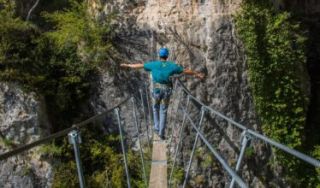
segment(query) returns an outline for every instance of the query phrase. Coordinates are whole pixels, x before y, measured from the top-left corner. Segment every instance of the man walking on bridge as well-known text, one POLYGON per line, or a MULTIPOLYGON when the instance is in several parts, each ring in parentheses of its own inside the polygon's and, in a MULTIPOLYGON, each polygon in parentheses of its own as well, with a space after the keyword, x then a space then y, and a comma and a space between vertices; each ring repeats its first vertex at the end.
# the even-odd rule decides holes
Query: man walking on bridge
POLYGON ((192 75, 201 79, 205 78, 203 73, 195 72, 191 70, 185 69, 181 66, 174 63, 175 62, 167 61, 169 54, 169 50, 166 48, 160 48, 159 53, 160 61, 152 61, 141 64, 120 64, 121 67, 126 67, 136 69, 144 68, 144 70, 151 72, 153 83, 153 88, 152 92, 153 102, 154 127, 154 130, 160 137, 163 141, 165 138, 165 131, 166 127, 167 111, 172 91, 172 80, 169 78, 175 74, 181 74, 183 73, 188 75, 192 75))

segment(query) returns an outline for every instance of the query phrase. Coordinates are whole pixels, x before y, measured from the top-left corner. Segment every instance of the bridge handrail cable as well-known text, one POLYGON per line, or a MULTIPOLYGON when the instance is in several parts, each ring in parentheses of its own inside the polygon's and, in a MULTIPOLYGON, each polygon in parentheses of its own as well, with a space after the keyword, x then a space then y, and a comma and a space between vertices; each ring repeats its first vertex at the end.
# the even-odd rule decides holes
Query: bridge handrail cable
POLYGON ((52 134, 46 137, 33 142, 29 144, 24 145, 17 147, 17 148, 2 154, 0 154, 0 160, 3 160, 10 157, 18 154, 35 147, 53 140, 60 137, 67 135, 70 132, 74 130, 76 130, 104 116, 123 105, 124 104, 130 99, 132 98, 131 96, 122 101, 117 105, 103 112, 85 120, 77 124, 75 124, 71 127, 52 134))
POLYGON ((264 141, 277 148, 298 158, 316 167, 320 167, 320 161, 304 154, 294 149, 288 147, 265 136, 254 131, 239 123, 238 123, 224 115, 210 107, 206 105, 198 99, 191 94, 191 93, 181 81, 182 80, 178 79, 177 80, 182 89, 186 92, 189 97, 195 101, 200 105, 216 115, 229 122, 230 124, 235 126, 244 131, 245 131, 252 136, 256 138, 264 141))
POLYGON ((187 118, 191 124, 194 130, 196 131, 200 138, 206 145, 223 167, 229 174, 242 188, 246 188, 248 187, 246 184, 239 176, 226 162, 220 155, 212 146, 205 137, 200 131, 195 124, 190 116, 190 115, 186 110, 185 108, 181 107, 182 111, 185 113, 187 118))

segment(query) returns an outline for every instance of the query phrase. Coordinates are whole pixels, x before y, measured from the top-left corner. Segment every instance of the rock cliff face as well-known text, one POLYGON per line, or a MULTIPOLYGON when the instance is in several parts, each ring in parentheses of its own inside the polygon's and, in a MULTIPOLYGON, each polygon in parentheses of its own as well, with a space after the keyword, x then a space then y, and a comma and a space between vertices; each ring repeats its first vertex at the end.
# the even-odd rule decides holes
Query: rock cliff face
MULTIPOLYGON (((163 46, 170 48, 170 58, 186 68, 206 72, 207 76, 203 82, 190 77, 183 80, 186 85, 196 97, 209 106, 250 128, 256 129, 257 125, 247 78, 247 72, 243 50, 241 43, 237 38, 232 16, 239 8, 241 1, 237 0, 224 1, 214 0, 197 1, 191 0, 170 1, 158 0, 150 0, 146 1, 119 1, 103 4, 95 3, 96 10, 104 10, 104 12, 96 15, 102 17, 117 9, 120 16, 118 50, 126 61, 147 61, 157 58, 157 50, 163 46)), ((220 120, 211 119, 206 120, 204 131, 209 140, 234 168, 239 149, 240 131, 220 120), (235 140, 235 144, 230 143, 235 140)), ((191 179, 189 183, 191 186, 222 187, 227 184, 230 180, 225 171, 220 168, 217 161, 210 162, 207 166, 203 166, 201 161, 205 161, 211 156, 207 154, 196 158, 191 169, 191 179)), ((179 153, 178 159, 180 167, 186 166, 195 135, 188 124, 183 135, 184 144, 179 153)), ((127 91, 122 93, 130 93, 130 88, 138 87, 140 81, 146 78, 145 73, 137 74, 129 72, 119 74, 117 80, 121 80, 122 85, 114 84, 118 89, 126 86, 127 91)), ((263 186, 252 169, 243 174, 251 186, 263 186)), ((100 91, 104 97, 102 103, 112 104, 115 96, 107 95, 112 87, 103 87, 100 91)), ((182 121, 173 119, 168 127, 173 127, 173 142, 177 142, 178 126, 182 121)), ((175 114, 177 100, 172 102, 170 114, 175 114)), ((266 164, 257 159, 260 163, 262 169, 266 164)), ((257 154, 258 158, 266 159, 267 157, 257 154)), ((196 110, 193 106, 192 113, 196 115, 196 110)), ((261 146, 255 151, 261 151, 261 146)))
MULTIPOLYGON (((0 86, 0 138, 1 141, 0 146, 0 153, 8 151, 18 146, 38 140, 41 137, 48 134, 49 129, 48 122, 46 118, 45 109, 42 102, 36 98, 35 93, 24 93, 17 85, 1 83, 0 86)), ((3 161, 0 161, 0 187, 46 187, 50 186, 52 179, 51 167, 49 163, 41 159, 41 154, 38 152, 39 148, 36 148, 21 155, 15 156, 3 161)))
MULTIPOLYGON (((209 106, 242 124, 260 132, 249 87, 246 64, 242 45, 237 36, 232 16, 240 9, 241 0, 176 0, 172 1, 160 0, 143 0, 129 1, 121 0, 103 3, 102 1, 92 0, 93 7, 92 11, 96 16, 101 18, 113 12, 117 12, 119 16, 118 25, 117 49, 125 61, 135 62, 156 59, 158 49, 163 46, 168 47, 171 53, 170 58, 186 68, 206 72, 208 77, 203 81, 191 78, 185 78, 184 82, 195 96, 209 106)), ((254 153, 247 154, 242 167, 244 170, 240 173, 251 187, 285 186, 285 182, 281 175, 281 168, 271 171, 268 165, 268 161, 273 158, 271 150, 263 143, 252 141, 250 150, 254 153)), ((240 148, 240 131, 225 122, 211 116, 211 118, 207 117, 203 129, 211 144, 215 146, 233 168, 235 165, 240 148)), ((215 160, 211 161, 210 156, 203 153, 204 147, 198 149, 198 155, 195 159, 191 168, 191 177, 189 184, 193 187, 223 187, 231 181, 227 174, 215 160), (202 164, 209 161, 209 164, 202 164)), ((136 73, 132 71, 123 71, 117 75, 118 77, 112 82, 108 76, 104 76, 102 83, 112 83, 113 87, 102 87, 99 92, 104 96, 102 103, 110 105, 114 104, 114 97, 130 94, 133 88, 137 88, 147 77, 143 71, 136 73), (119 92, 115 96, 107 95, 113 92, 116 87, 119 92)), ((293 9, 297 5, 302 7, 301 11, 308 15, 318 15, 319 3, 310 1, 282 1, 274 0, 274 5, 280 9, 293 9)), ((179 152, 178 163, 181 167, 186 167, 195 136, 194 132, 188 124, 183 133, 183 145, 179 152)), ((173 147, 177 142, 178 132, 181 119, 177 120, 173 118, 169 124, 173 131, 173 147)), ((180 117, 176 114, 177 100, 172 102, 169 114, 180 117)), ((191 111, 196 121, 199 117, 196 108, 192 106, 191 111)))

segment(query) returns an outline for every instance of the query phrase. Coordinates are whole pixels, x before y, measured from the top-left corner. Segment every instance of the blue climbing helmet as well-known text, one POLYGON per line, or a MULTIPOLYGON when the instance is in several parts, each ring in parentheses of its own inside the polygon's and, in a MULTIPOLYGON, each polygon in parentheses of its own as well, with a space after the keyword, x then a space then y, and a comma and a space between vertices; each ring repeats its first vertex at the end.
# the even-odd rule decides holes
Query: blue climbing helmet
POLYGON ((160 48, 159 53, 159 57, 162 58, 167 58, 169 55, 169 50, 166 48, 160 48))

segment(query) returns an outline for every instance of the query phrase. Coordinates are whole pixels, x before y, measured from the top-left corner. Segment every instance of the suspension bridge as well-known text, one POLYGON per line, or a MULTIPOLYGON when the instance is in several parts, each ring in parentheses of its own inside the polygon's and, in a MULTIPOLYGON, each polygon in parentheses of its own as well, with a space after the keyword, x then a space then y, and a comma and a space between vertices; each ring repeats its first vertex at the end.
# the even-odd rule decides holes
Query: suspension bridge
POLYGON ((162 140, 155 134, 152 135, 150 130, 152 126, 152 113, 149 92, 147 88, 139 90, 139 95, 131 96, 125 99, 116 106, 77 124, 75 124, 71 127, 50 135, 37 141, 18 147, 5 153, 0 154, 0 160, 4 160, 22 153, 23 152, 56 139, 68 136, 69 142, 73 146, 80 188, 86 187, 83 168, 82 167, 79 145, 81 144, 80 129, 85 127, 99 119, 111 114, 115 115, 119 131, 124 166, 126 177, 127 187, 131 188, 130 173, 128 166, 127 151, 125 144, 123 128, 126 124, 122 125, 121 107, 126 104, 130 103, 132 107, 132 121, 138 136, 139 150, 143 177, 142 178, 146 187, 155 188, 161 188, 174 187, 173 180, 173 176, 177 163, 177 159, 183 143, 183 138, 184 130, 188 124, 195 134, 194 141, 184 173, 183 183, 178 186, 186 187, 190 178, 191 165, 194 159, 196 150, 200 143, 204 144, 217 162, 220 164, 221 170, 227 174, 230 181, 226 182, 225 187, 234 187, 234 186, 246 188, 248 184, 240 174, 242 163, 245 157, 245 150, 250 144, 250 140, 259 140, 273 147, 283 151, 317 168, 320 168, 320 161, 275 141, 229 118, 223 114, 206 105, 191 94, 191 93, 179 79, 175 79, 174 89, 175 93, 172 99, 178 101, 177 110, 173 113, 169 114, 169 119, 181 122, 178 126, 173 127, 167 135, 168 140, 162 140), (210 143, 203 132, 204 122, 207 116, 225 121, 228 125, 238 129, 241 136, 237 145, 239 149, 235 166, 229 163, 212 143, 210 143), (149 177, 146 172, 146 163, 141 141, 143 136, 145 137, 149 146, 152 147, 152 154, 151 169, 149 177), (138 118, 138 101, 140 101, 140 105, 142 109, 142 115, 145 122, 144 133, 138 118), (193 118, 189 109, 191 103, 195 104, 199 110, 199 118, 193 118), (168 151, 169 146, 174 148, 172 155, 172 160, 169 164, 168 151), (179 118, 179 113, 182 119, 177 120, 174 118, 179 118), (178 130, 175 136, 173 129, 178 130), (150 139, 150 138, 152 138, 152 145, 150 139), (173 141, 175 137, 176 142, 173 141))

